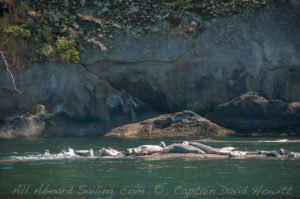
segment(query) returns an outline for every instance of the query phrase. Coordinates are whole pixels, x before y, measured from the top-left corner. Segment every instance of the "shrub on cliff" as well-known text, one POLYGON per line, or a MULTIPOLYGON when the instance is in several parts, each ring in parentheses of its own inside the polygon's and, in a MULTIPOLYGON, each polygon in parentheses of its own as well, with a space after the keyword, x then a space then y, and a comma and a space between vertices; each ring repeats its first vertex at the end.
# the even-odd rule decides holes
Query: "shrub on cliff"
POLYGON ((79 53, 75 47, 76 43, 75 44, 75 40, 69 40, 65 37, 58 37, 55 45, 54 50, 56 52, 56 56, 50 60, 55 62, 59 61, 66 62, 70 61, 76 63, 80 60, 79 57, 79 53))
POLYGON ((22 70, 29 66, 34 62, 47 61, 70 63, 77 63, 79 60, 79 52, 77 49, 77 44, 74 40, 69 38, 66 34, 57 32, 56 28, 44 24, 44 17, 38 12, 34 11, 30 5, 21 0, 22 1, 5 1, 3 2, 0 0, 0 2, 10 8, 10 9, 3 10, 3 14, 0 18, 0 51, 5 52, 5 56, 10 66, 22 70))

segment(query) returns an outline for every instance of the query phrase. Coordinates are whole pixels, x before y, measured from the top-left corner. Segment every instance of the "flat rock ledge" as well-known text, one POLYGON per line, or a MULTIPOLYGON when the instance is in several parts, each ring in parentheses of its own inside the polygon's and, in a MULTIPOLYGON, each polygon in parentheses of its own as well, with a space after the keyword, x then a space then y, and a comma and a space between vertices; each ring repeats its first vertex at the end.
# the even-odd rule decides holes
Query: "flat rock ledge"
POLYGON ((184 136, 227 136, 236 134, 234 131, 224 128, 204 118, 189 110, 185 110, 185 111, 162 115, 133 124, 129 124, 118 127, 107 133, 105 136, 120 137, 128 137, 132 138, 141 137, 161 137, 184 136))

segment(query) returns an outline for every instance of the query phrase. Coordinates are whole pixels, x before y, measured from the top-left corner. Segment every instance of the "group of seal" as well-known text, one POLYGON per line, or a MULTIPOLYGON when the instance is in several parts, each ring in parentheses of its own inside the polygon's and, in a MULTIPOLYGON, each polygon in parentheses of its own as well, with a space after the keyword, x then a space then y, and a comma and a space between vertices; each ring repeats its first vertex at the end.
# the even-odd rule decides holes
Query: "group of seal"
MULTIPOLYGON (((163 141, 156 145, 142 145, 135 148, 128 148, 125 154, 115 149, 109 147, 103 148, 98 151, 99 157, 113 157, 136 156, 142 156, 156 154, 178 153, 185 154, 183 153, 204 154, 226 155, 229 157, 243 157, 250 152, 244 151, 238 151, 235 147, 216 148, 197 142, 191 142, 185 141, 181 143, 175 143, 168 146, 163 141)), ((284 156, 285 152, 282 148, 278 151, 262 151, 256 152, 257 155, 269 157, 279 157, 284 156)), ((70 153, 74 155, 89 157, 94 157, 94 153, 93 149, 87 150, 73 150, 64 153, 68 154, 70 153)), ((300 158, 300 153, 291 152, 289 156, 295 158, 300 158)), ((45 153, 50 154, 49 150, 46 150, 45 153)))
MULTIPOLYGON (((189 142, 185 141, 182 143, 177 143, 166 146, 165 142, 160 142, 159 145, 142 145, 135 148, 128 148, 126 151, 126 155, 129 156, 138 156, 151 155, 157 153, 185 153, 206 154, 210 154, 229 155, 233 155, 230 157, 233 157, 242 156, 246 154, 246 152, 242 152, 236 151, 237 150, 233 147, 229 147, 218 149, 220 148, 214 148, 200 143, 194 142, 189 142)), ((103 149, 99 150, 99 154, 101 157, 106 156, 116 157, 125 156, 125 155, 118 151, 114 149, 109 149, 110 152, 108 153, 106 148, 101 148, 103 149)))

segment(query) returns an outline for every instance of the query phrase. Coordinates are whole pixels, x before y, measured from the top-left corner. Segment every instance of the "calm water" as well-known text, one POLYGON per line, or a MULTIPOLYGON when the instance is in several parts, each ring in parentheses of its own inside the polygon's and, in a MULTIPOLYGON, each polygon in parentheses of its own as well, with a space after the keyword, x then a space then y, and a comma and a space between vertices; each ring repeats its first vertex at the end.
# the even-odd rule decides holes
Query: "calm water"
MULTIPOLYGON (((96 150, 109 146, 125 152, 126 148, 147 144, 158 144, 162 139, 168 144, 185 140, 200 140, 200 138, 137 139, 128 139, 100 138, 63 138, 41 139, 22 139, 0 140, 0 198, 83 198, 87 199, 124 198, 203 198, 300 198, 300 160, 256 159, 239 160, 235 159, 224 159, 216 160, 208 159, 202 160, 182 159, 157 160, 127 159, 86 159, 42 160, 12 161, 12 159, 27 157, 39 157, 45 149, 49 149, 51 153, 58 153, 69 147, 76 149, 87 149, 92 148, 96 150)), ((234 146, 240 149, 257 150, 276 150, 281 147, 291 151, 300 151, 300 142, 295 142, 296 138, 287 138, 290 142, 260 142, 256 140, 276 140, 280 138, 223 138, 215 139, 205 138, 204 143, 217 147, 234 146)))

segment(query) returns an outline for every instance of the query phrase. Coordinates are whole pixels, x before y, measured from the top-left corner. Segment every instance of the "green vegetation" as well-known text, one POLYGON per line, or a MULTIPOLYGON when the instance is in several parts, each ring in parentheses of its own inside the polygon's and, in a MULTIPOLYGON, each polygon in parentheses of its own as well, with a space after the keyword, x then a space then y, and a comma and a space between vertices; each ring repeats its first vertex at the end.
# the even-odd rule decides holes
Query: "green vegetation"
POLYGON ((90 1, 82 0, 66 0, 62 1, 58 0, 47 1, 35 0, 0 0, 1 4, 1 12, 5 12, 4 16, 0 16, 0 51, 6 52, 6 58, 11 66, 21 70, 35 62, 48 61, 67 63, 77 63, 79 60, 79 46, 81 51, 85 51, 85 47, 95 46, 100 47, 103 52, 107 50, 106 44, 108 40, 113 39, 115 30, 118 29, 130 36, 138 38, 150 32, 157 32, 171 35, 175 34, 189 37, 199 30, 202 30, 204 25, 203 20, 207 20, 215 17, 229 16, 235 14, 241 14, 245 11, 257 9, 277 0, 153 0, 149 1, 141 0, 111 0, 107 1, 97 0, 90 1))
POLYGON ((33 50, 33 46, 35 46, 34 42, 31 42, 32 33, 30 29, 27 24, 16 24, 10 23, 7 16, 4 16, 4 17, 0 19, 0 51, 2 51, 6 53, 5 55, 11 66, 21 69, 22 69, 22 65, 27 64, 29 64, 30 60, 31 60, 32 56, 30 52, 33 50))
POLYGON ((79 57, 79 52, 76 50, 75 45, 75 40, 69 40, 65 37, 58 37, 55 44, 54 51, 56 52, 56 56, 52 59, 50 60, 55 62, 58 61, 67 61, 69 60, 75 63, 76 63, 80 60, 79 57))
POLYGON ((43 29, 39 29, 37 32, 38 38, 42 41, 46 43, 48 43, 52 42, 53 39, 52 28, 47 28, 43 29))
POLYGON ((5 13, 0 19, 0 50, 6 53, 5 55, 11 67, 15 67, 21 71, 35 62, 47 61, 67 63, 77 63, 79 60, 79 52, 77 49, 77 42, 67 34, 58 32, 56 28, 44 24, 44 18, 36 12, 27 4, 22 1, 7 1, 9 6, 14 5, 13 9, 5 13))
POLYGON ((17 25, 1 24, 0 27, 0 31, 2 35, 3 33, 6 37, 9 36, 20 36, 25 38, 29 38, 31 35, 30 30, 29 30, 27 25, 25 24, 17 25))

